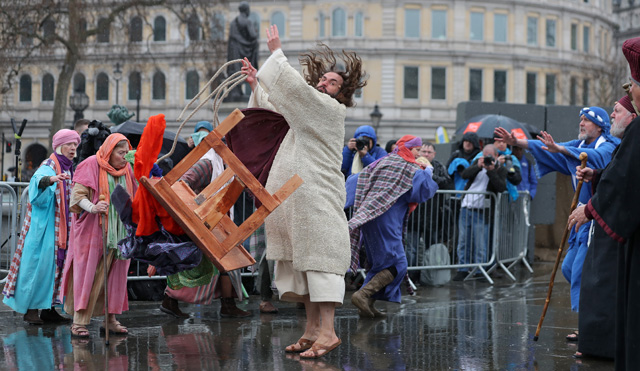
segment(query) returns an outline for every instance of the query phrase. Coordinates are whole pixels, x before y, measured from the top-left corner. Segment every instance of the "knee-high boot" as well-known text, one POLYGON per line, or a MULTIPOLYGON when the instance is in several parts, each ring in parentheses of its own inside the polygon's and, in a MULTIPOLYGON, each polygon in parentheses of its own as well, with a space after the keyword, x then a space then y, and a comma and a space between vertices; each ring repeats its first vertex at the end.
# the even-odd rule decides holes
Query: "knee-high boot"
POLYGON ((360 310, 359 312, 362 317, 366 317, 375 318, 375 314, 371 309, 369 303, 369 299, 375 294, 394 280, 393 274, 387 269, 385 269, 376 274, 369 282, 358 291, 352 295, 351 302, 360 310))

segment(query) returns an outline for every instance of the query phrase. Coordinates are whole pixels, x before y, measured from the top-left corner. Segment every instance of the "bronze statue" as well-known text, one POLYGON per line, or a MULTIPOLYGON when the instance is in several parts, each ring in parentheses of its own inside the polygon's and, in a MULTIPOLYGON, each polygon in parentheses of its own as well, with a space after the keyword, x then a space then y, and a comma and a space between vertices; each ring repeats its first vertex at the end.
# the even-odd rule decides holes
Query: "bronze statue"
MULTIPOLYGON (((249 17, 250 13, 250 7, 247 1, 242 1, 239 6, 239 10, 240 14, 231 22, 229 31, 228 54, 228 60, 233 60, 237 59, 248 58, 251 63, 254 67, 258 68, 258 41, 259 33, 252 21, 249 17)), ((229 93, 229 100, 234 101, 248 100, 248 96, 245 96, 242 90, 242 84, 229 93)), ((227 67, 227 72, 229 76, 234 73, 240 70, 241 64, 233 64, 227 67)))

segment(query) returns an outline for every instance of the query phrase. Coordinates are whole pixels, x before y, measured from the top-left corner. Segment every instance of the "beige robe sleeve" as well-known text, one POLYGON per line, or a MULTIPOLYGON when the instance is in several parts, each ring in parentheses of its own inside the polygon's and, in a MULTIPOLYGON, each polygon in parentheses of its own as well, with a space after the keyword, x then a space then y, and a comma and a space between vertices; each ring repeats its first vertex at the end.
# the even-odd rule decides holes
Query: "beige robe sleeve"
POLYGON ((69 207, 69 211, 74 213, 79 214, 85 211, 78 204, 84 199, 91 201, 93 198, 93 190, 85 186, 77 183, 73 187, 72 192, 70 198, 69 207))

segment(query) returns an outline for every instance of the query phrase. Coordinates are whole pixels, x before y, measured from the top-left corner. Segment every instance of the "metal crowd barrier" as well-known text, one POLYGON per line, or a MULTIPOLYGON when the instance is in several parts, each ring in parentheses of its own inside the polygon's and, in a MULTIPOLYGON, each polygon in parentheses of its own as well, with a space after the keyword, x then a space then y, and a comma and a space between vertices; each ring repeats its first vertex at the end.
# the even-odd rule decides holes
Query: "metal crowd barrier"
POLYGON ((26 207, 27 187, 29 183, 19 182, 0 182, 0 211, 1 215, 0 224, 0 274, 2 274, 2 280, 0 280, 0 284, 5 283, 6 279, 16 247, 18 238, 18 234, 22 226, 23 217, 26 207))
POLYGON ((533 270, 526 259, 528 248, 528 244, 530 201, 529 191, 519 191, 517 200, 511 201, 508 193, 501 194, 499 204, 497 207, 499 215, 496 228, 498 241, 496 252, 496 256, 497 264, 492 267, 490 271, 500 268, 514 281, 516 280, 510 270, 514 265, 520 262, 533 274, 533 270))
POLYGON ((428 271, 456 268, 463 271, 470 270, 466 279, 485 277, 492 285, 494 280, 488 275, 500 266, 513 281, 517 280, 509 270, 519 262, 523 262, 529 271, 534 272, 526 260, 529 225, 529 215, 530 205, 528 192, 520 192, 517 200, 511 201, 508 193, 496 194, 485 192, 455 191, 438 190, 433 198, 418 206, 409 219, 405 245, 409 272, 420 271, 419 279, 415 273, 410 273, 410 277, 424 281, 428 280, 434 275, 428 271), (478 204, 463 208, 463 196, 472 197, 476 196, 483 201, 478 204))

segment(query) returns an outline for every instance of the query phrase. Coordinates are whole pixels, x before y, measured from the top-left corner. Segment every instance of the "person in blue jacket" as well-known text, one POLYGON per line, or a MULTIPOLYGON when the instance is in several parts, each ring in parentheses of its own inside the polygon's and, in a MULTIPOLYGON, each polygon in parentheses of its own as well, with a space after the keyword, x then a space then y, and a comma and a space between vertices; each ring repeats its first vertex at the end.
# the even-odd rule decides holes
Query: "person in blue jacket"
POLYGON ((384 149, 377 145, 377 137, 374 128, 368 125, 363 125, 358 128, 343 150, 343 159, 341 169, 342 173, 347 177, 352 174, 359 173, 362 169, 378 159, 383 157, 388 154, 384 149), (365 145, 359 148, 361 144, 365 145), (357 142, 360 138, 360 143, 357 142))

